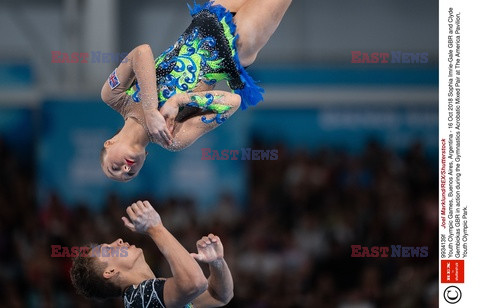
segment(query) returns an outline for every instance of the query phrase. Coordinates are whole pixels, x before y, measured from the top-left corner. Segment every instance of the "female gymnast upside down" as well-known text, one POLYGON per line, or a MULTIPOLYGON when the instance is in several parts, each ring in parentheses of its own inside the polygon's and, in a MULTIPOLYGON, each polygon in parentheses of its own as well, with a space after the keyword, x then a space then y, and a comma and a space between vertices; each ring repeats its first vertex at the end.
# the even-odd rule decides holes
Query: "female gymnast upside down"
POLYGON ((194 20, 173 46, 154 59, 150 46, 145 44, 134 48, 109 77, 102 88, 102 100, 124 117, 125 124, 117 134, 105 142, 101 154, 101 165, 104 172, 109 178, 120 181, 128 181, 135 177, 143 165, 147 154, 145 150, 149 142, 157 143, 167 150, 178 151, 187 147, 204 134, 217 127, 233 114, 240 105, 243 109, 261 102, 263 89, 257 86, 245 69, 254 62, 258 53, 265 45, 278 26, 292 0, 216 0, 202 5, 195 5, 189 9, 194 20), (214 90, 216 82, 225 79, 232 92, 214 90))

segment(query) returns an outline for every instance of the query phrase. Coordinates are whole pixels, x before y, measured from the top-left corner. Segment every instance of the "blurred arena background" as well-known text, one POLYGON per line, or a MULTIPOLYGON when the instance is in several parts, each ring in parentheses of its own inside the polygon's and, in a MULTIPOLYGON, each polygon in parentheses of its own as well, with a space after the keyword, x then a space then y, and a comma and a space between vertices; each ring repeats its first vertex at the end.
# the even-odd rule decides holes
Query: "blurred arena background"
POLYGON ((1 0, 0 5, 0 27, 4 36, 0 42, 0 209, 0 291, 3 307, 121 307, 121 300, 101 303, 90 302, 74 294, 68 274, 70 259, 51 257, 51 245, 78 246, 90 242, 110 242, 120 237, 143 248, 148 262, 157 275, 169 276, 169 268, 152 242, 125 229, 120 219, 130 202, 147 198, 155 205, 167 227, 190 252, 199 236, 212 232, 221 236, 235 281, 235 297, 228 307, 437 307, 438 290, 437 235, 438 59, 438 1, 313 1, 294 1, 276 33, 249 70, 266 90, 264 103, 240 113, 181 153, 168 153, 153 145, 141 176, 127 184, 110 182, 100 171, 98 157, 101 144, 121 126, 122 118, 100 101, 100 88, 117 63, 94 63, 92 53, 124 53, 143 43, 149 43, 157 56, 178 38, 190 21, 185 1, 161 0, 1 0), (351 258, 351 245, 374 246, 428 246, 427 258, 351 258), (239 161, 202 161, 202 148, 239 150, 243 148, 279 150, 278 160, 239 161), (402 63, 353 64, 351 51, 428 53, 428 63, 402 63), (89 53, 88 63, 52 63, 53 51, 89 53))

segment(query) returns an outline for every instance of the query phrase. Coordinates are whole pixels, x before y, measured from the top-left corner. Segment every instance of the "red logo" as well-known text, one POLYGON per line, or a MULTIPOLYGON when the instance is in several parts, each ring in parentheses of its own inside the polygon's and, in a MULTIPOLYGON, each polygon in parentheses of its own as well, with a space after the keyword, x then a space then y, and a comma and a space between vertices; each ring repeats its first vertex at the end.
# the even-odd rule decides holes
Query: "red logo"
POLYGON ((464 260, 441 260, 441 283, 464 283, 464 260))

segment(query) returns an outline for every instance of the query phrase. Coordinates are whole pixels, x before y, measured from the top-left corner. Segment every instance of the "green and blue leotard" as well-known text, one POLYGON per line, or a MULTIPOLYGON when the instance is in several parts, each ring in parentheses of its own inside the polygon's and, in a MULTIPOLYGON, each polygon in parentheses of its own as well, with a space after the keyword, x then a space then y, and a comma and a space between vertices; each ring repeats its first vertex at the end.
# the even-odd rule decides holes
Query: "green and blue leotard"
MULTIPOLYGON (((256 104, 263 99, 262 94, 264 90, 256 85, 254 81, 240 64, 236 48, 236 41, 238 37, 235 33, 236 27, 232 20, 233 15, 223 7, 219 5, 213 5, 211 1, 201 5, 195 4, 189 9, 193 18, 191 24, 180 37, 177 42, 155 59, 159 106, 163 105, 167 99, 178 93, 191 92, 201 80, 207 84, 212 84, 225 79, 232 91, 241 96, 241 108, 245 109, 256 104)), ((135 85, 128 89, 126 93, 131 96, 133 101, 139 102, 139 86, 135 81, 135 85)))

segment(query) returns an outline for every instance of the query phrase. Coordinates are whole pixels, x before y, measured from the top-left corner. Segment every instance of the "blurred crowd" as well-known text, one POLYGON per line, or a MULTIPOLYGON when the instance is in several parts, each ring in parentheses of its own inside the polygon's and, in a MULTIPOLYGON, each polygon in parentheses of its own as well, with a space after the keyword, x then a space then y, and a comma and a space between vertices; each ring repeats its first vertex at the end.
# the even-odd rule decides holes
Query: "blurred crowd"
MULTIPOLYGON (((227 261, 232 271, 235 284, 235 297, 227 307, 434 307, 438 306, 437 203, 438 198, 436 162, 428 159, 421 144, 415 142, 405 153, 397 153, 372 140, 359 155, 333 149, 321 149, 315 152, 289 149, 278 144, 279 156, 278 161, 251 161, 246 163, 249 170, 249 193, 245 204, 241 204, 225 191, 210 212, 201 214, 195 201, 189 198, 156 200, 149 196, 139 196, 135 199, 147 199, 156 207, 168 229, 190 251, 194 251, 196 241, 202 236, 211 232, 219 235, 224 244, 227 261), (428 246, 428 258, 352 258, 351 245, 374 246, 428 246)), ((19 161, 14 152, 0 140, 0 158, 3 163, 0 169, 0 307, 122 307, 121 299, 98 303, 83 298, 75 294, 69 278, 70 258, 51 258, 51 245, 80 246, 86 243, 111 242, 119 237, 143 249, 147 262, 158 276, 167 277, 171 274, 168 265, 150 239, 126 230, 121 221, 125 207, 135 200, 120 200, 114 193, 108 197, 101 212, 92 212, 86 204, 66 204, 54 191, 46 204, 37 204, 35 197, 35 181, 33 164, 19 161)), ((256 142, 252 148, 273 148, 256 142)))

